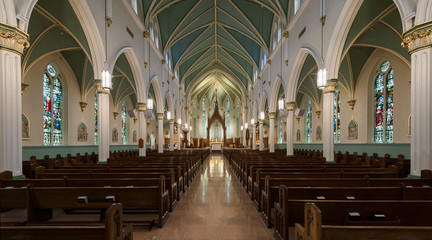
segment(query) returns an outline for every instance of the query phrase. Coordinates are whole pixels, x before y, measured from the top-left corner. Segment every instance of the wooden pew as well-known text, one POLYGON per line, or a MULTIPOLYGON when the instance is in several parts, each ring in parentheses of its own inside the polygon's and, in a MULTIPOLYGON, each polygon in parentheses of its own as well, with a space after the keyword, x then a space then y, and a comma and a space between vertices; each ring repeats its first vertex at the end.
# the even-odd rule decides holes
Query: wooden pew
MULTIPOLYGON (((164 187, 163 180, 163 176, 161 176, 160 186, 130 187, 40 187, 38 188, 29 186, 27 189, 27 198, 28 224, 36 224, 40 225, 44 223, 52 224, 56 222, 56 218, 53 214, 53 209, 58 208, 71 210, 78 209, 98 209, 101 202, 106 204, 106 196, 115 196, 115 201, 122 204, 124 213, 140 214, 141 218, 130 220, 136 225, 151 226, 155 219, 161 228, 168 218, 169 200, 169 193, 164 187), (77 198, 81 196, 86 196, 88 200, 88 204, 78 203, 77 198)), ((62 223, 64 220, 57 221, 62 223)))
POLYGON ((381 202, 377 203, 373 202, 361 202, 354 206, 351 203, 341 204, 337 206, 332 203, 306 203, 304 207, 304 223, 303 227, 300 223, 295 223, 295 240, 343 240, 347 239, 354 240, 372 239, 393 240, 404 240, 408 239, 425 240, 431 239, 432 233, 432 222, 430 217, 432 207, 429 202, 389 202, 391 203, 381 202), (359 212, 362 220, 356 221, 349 220, 346 215, 348 211, 354 211, 359 212), (386 220, 372 220, 367 218, 374 214, 386 214, 386 220))
POLYGON ((27 206, 27 191, 25 187, 23 188, 0 188, 0 225, 4 226, 7 225, 22 225, 26 223, 27 217, 25 210, 27 206))
POLYGON ((118 203, 114 203, 105 211, 105 223, 102 225, 82 225, 54 226, 44 225, 46 226, 0 226, 0 239, 13 239, 36 240, 55 240, 59 239, 66 240, 73 240, 77 239, 84 240, 133 240, 133 225, 128 225, 123 228, 123 220, 122 205, 118 203))
MULTIPOLYGON (((392 208, 404 207, 403 203, 417 203, 422 206, 429 207, 429 209, 424 211, 419 216, 421 220, 423 213, 428 214, 432 214, 432 200, 358 200, 324 200, 310 199, 306 200, 302 199, 289 199, 288 192, 285 187, 281 187, 283 193, 281 193, 282 198, 280 200, 279 204, 275 204, 275 233, 274 235, 276 239, 281 239, 288 240, 289 236, 289 227, 293 227, 297 223, 304 221, 303 214, 304 204, 310 202, 316 203, 319 208, 323 204, 328 204, 331 208, 335 208, 335 212, 341 211, 342 208, 345 214, 347 209, 352 209, 357 210, 360 206, 364 206, 364 209, 383 209, 392 210, 392 208)), ((418 209, 415 211, 423 211, 422 208, 414 204, 418 209)), ((419 220, 412 221, 414 227, 419 220)), ((381 213, 386 213, 389 211, 384 211, 381 213)), ((329 212, 331 216, 331 211, 329 211, 329 212)), ((412 207, 410 210, 413 211, 412 207)))

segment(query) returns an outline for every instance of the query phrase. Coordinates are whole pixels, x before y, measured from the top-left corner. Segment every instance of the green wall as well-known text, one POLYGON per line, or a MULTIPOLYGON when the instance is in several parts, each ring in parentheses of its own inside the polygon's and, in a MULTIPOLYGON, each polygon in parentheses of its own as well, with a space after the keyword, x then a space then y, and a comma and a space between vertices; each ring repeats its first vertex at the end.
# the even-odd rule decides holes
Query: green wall
MULTIPOLYGON (((387 152, 392 157, 397 157, 397 155, 401 154, 405 156, 408 160, 410 157, 410 144, 392 144, 362 143, 356 144, 352 144, 335 144, 334 147, 335 152, 341 151, 343 153, 347 152, 351 153, 356 152, 359 154, 366 152, 369 156, 376 152, 380 156, 384 156, 387 152)), ((322 150, 322 144, 294 144, 294 148, 298 149, 322 150)), ((286 144, 278 144, 277 147, 279 149, 286 149, 286 144)))

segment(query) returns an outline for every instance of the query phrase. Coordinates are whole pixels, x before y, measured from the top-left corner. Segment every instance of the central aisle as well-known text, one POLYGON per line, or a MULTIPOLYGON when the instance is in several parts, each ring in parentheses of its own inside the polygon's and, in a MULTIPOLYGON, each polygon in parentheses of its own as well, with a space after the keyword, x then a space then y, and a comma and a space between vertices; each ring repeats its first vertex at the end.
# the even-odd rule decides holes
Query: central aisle
POLYGON ((157 227, 150 231, 139 229, 134 230, 134 239, 142 240, 199 239, 229 240, 230 239, 236 240, 245 239, 251 240, 256 239, 265 240, 269 240, 273 239, 273 231, 267 228, 261 219, 260 214, 254 207, 252 202, 236 177, 230 175, 227 164, 223 159, 223 155, 217 155, 211 155, 209 160, 204 164, 201 174, 197 176, 172 213, 164 227, 159 230, 157 227))

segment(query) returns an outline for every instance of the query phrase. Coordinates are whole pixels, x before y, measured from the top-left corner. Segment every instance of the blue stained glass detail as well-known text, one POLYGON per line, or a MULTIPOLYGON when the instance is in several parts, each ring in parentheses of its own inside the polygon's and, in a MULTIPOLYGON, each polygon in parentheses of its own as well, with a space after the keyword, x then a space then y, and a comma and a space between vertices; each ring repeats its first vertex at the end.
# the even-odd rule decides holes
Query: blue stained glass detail
POLYGON ((374 122, 374 141, 380 143, 384 142, 391 143, 393 142, 393 116, 394 104, 393 100, 394 96, 394 82, 393 78, 394 73, 389 61, 384 61, 380 67, 380 72, 375 79, 374 90, 375 119, 374 122))
POLYGON ((63 134, 62 130, 63 124, 63 94, 62 85, 61 81, 57 77, 57 71, 52 65, 48 65, 45 72, 43 76, 43 145, 58 145, 62 144, 62 138, 63 134))
POLYGON ((98 95, 96 92, 95 97, 95 103, 94 108, 95 108, 94 112, 95 124, 95 145, 98 145, 98 95))
POLYGON ((339 143, 340 141, 340 92, 338 88, 335 89, 334 98, 334 143, 339 143))
POLYGON ((311 99, 308 99, 308 101, 306 113, 306 135, 306 141, 307 143, 311 143, 312 141, 312 124, 311 120, 312 122, 311 116, 312 118, 312 112, 311 99))
POLYGON ((122 142, 123 144, 127 144, 127 123, 126 106, 125 101, 123 101, 122 104, 122 136, 122 142))

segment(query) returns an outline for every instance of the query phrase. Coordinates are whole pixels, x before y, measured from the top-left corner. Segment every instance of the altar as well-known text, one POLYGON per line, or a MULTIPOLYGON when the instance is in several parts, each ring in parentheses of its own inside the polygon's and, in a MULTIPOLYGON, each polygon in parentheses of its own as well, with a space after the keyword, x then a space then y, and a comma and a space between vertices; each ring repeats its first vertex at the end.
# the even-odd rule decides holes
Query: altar
POLYGON ((220 152, 218 151, 222 152, 223 143, 221 142, 211 142, 210 145, 211 149, 210 147, 211 152, 215 151, 220 152))

